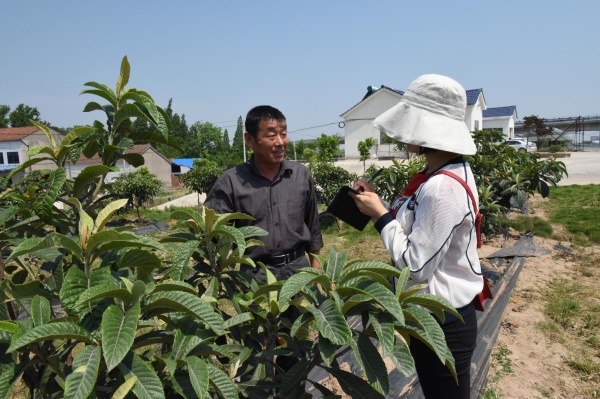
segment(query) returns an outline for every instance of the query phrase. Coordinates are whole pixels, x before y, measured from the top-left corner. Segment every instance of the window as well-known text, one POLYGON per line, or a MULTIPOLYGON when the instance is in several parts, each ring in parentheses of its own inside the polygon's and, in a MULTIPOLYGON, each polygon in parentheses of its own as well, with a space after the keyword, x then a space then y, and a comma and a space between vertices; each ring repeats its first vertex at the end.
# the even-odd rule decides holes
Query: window
POLYGON ((0 164, 4 164, 4 153, 0 152, 0 164))
POLYGON ((19 156, 18 152, 7 152, 7 163, 10 164, 19 164, 19 156))

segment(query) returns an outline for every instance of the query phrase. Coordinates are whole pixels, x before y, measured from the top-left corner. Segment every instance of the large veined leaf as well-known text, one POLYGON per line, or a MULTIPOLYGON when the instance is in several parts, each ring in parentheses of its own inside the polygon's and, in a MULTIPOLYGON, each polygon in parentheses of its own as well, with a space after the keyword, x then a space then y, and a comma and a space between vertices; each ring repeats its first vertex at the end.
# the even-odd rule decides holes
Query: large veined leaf
POLYGON ((136 304, 124 314, 118 306, 112 305, 103 313, 101 326, 102 330, 102 351, 106 363, 107 371, 110 371, 118 365, 129 352, 134 340, 140 311, 140 304, 136 304))
POLYGON ((236 245, 236 251, 241 255, 245 252, 246 246, 245 238, 242 233, 238 231, 235 227, 231 226, 223 225, 211 231, 207 238, 209 240, 218 237, 219 235, 223 235, 227 237, 233 241, 236 245))
POLYGON ((208 397, 209 377, 208 367, 206 362, 196 357, 187 357, 185 360, 187 363, 190 380, 195 391, 199 399, 203 399, 208 397))
POLYGON ((12 364, 5 369, 0 375, 0 398, 5 399, 9 399, 17 396, 12 396, 12 391, 14 388, 17 381, 19 381, 22 374, 26 367, 26 364, 12 364))
POLYGON ((384 357, 393 355, 395 338, 394 331, 394 323, 395 321, 393 317, 387 313, 379 313, 377 314, 369 313, 369 320, 377 336, 382 348, 384 357))
POLYGON ((323 368, 336 378, 342 390, 349 396, 354 399, 384 399, 384 396, 372 387, 363 379, 349 372, 336 368, 321 366, 323 368))
POLYGON ((197 289, 188 283, 181 281, 176 281, 170 280, 168 281, 162 282, 158 284, 154 287, 153 293, 156 293, 166 291, 182 291, 187 292, 193 295, 198 295, 197 289))
POLYGON ((118 98, 120 97, 123 90, 129 81, 130 75, 130 65, 128 61, 127 56, 124 56, 121 64, 120 73, 116 85, 116 90, 115 92, 118 98))
POLYGON ((185 292, 173 292, 167 291, 153 294, 147 299, 146 309, 161 308, 174 309, 188 313, 198 318, 208 325, 215 332, 220 335, 223 333, 223 321, 218 313, 208 304, 195 295, 185 292))
POLYGON ((78 127, 73 129, 66 134, 62 140, 60 144, 61 149, 66 146, 70 145, 72 141, 84 135, 94 132, 95 129, 92 127, 78 127))
POLYGON ((461 320, 462 320, 462 316, 456 310, 448 301, 441 297, 436 295, 428 294, 416 294, 406 298, 403 302, 403 305, 410 305, 408 304, 418 305, 423 307, 435 314, 443 323, 445 319, 444 311, 452 314, 461 320))
POLYGON ((447 346, 444 333, 437 321, 430 313, 416 306, 412 306, 405 308, 406 319, 416 323, 422 328, 423 337, 427 346, 431 347, 443 363, 446 363, 446 358, 447 346))
POLYGON ((15 284, 11 281, 6 279, 0 283, 0 302, 3 303, 13 300, 20 300, 32 298, 36 295, 39 294, 42 287, 41 283, 38 281, 33 281, 23 284, 15 284))
POLYGON ((282 311, 286 311, 284 310, 287 309, 289 302, 293 296, 299 292, 310 283, 320 276, 312 274, 306 273, 296 273, 286 280, 280 292, 279 297, 279 306, 282 311))
POLYGON ((42 157, 35 157, 37 158, 32 158, 28 160, 17 166, 9 172, 5 178, 7 180, 9 180, 12 176, 21 171, 31 166, 41 162, 44 161, 49 161, 54 162, 54 158, 42 157))
POLYGON ((119 362, 118 368, 126 379, 137 377, 137 380, 132 390, 139 399, 165 399, 165 395, 162 382, 153 368, 139 356, 131 352, 130 351, 120 364, 119 362))
POLYGON ((171 356, 172 360, 178 360, 187 357, 190 352, 196 347, 202 343, 206 338, 211 336, 207 334, 204 336, 195 335, 192 331, 192 334, 188 335, 181 330, 177 330, 173 342, 171 356))
POLYGON ((124 399, 131 390, 137 381, 137 377, 133 376, 125 381, 120 387, 116 390, 111 399, 124 399))
POLYGON ((327 299, 320 305, 318 309, 312 306, 307 306, 307 311, 311 313, 314 316, 318 331, 333 343, 337 345, 343 345, 348 343, 351 338, 351 331, 345 319, 336 303, 332 299, 327 299))
POLYGON ((96 346, 86 346, 74 357, 72 366, 73 372, 68 375, 65 381, 65 388, 64 399, 87 399, 94 387, 97 378, 101 357, 100 348, 96 346))
POLYGON ((49 147, 45 146, 33 146, 28 149, 27 154, 29 157, 33 157, 41 153, 44 154, 50 155, 53 161, 55 157, 55 154, 53 150, 49 147))
POLYGON ((19 337, 13 337, 11 344, 6 353, 10 353, 26 345, 37 342, 58 339, 70 339, 87 343, 92 343, 92 336, 84 329, 77 324, 66 322, 58 322, 39 326, 27 331, 19 337))
MULTIPOLYGON (((306 377, 309 371, 309 361, 306 359, 301 359, 290 368, 283 377, 282 382, 282 393, 286 393, 298 388, 306 377)), ((304 389, 302 389, 302 390, 304 394, 304 389)))
POLYGON ((132 303, 133 298, 130 292, 125 288, 117 286, 113 284, 102 284, 93 286, 85 290, 79 297, 79 298, 74 306, 79 307, 86 303, 97 299, 104 298, 117 298, 127 303, 132 303))
POLYGON ((331 341, 321 336, 319 336, 318 343, 319 351, 324 362, 327 366, 331 366, 332 363, 335 358, 335 354, 338 348, 338 346, 332 344, 331 341))
POLYGON ((9 334, 14 334, 19 332, 20 331, 20 327, 16 324, 14 322, 8 321, 0 320, 0 331, 5 331, 11 333, 9 334))
MULTIPOLYGON (((112 106, 116 108, 117 104, 116 103, 116 97, 114 92, 109 88, 103 84, 99 84, 95 82, 88 82, 83 85, 96 88, 96 90, 92 89, 87 89, 83 90, 80 94, 91 94, 96 95, 103 98, 109 102, 112 106)), ((86 108, 83 111, 87 112, 91 111, 86 108)))
POLYGON ((415 373, 415 367, 414 360, 407 345, 401 338, 395 337, 393 356, 390 357, 399 372, 401 372, 404 376, 408 376, 415 373))
POLYGON ((81 259, 81 248, 77 242, 59 233, 53 232, 42 238, 38 238, 36 237, 28 239, 20 243, 11 253, 7 260, 8 261, 13 259, 19 256, 29 254, 38 251, 52 248, 59 249, 64 249, 66 250, 79 259, 81 259))
POLYGON ((125 121, 133 117, 138 118, 147 119, 145 115, 136 104, 122 104, 115 114, 113 128, 115 131, 119 129, 120 125, 125 121))
POLYGON ((124 232, 120 232, 113 230, 104 230, 98 232, 90 237, 87 244, 87 253, 94 251, 94 259, 100 255, 114 249, 133 247, 147 247, 166 252, 166 248, 161 244, 151 239, 142 236, 138 236, 133 233, 124 232))
POLYGON ((134 153, 130 153, 128 154, 123 154, 122 159, 132 166, 137 168, 138 167, 145 165, 145 161, 144 157, 140 154, 134 153))
POLYGON ((153 282, 151 271, 162 266, 162 262, 156 254, 142 249, 134 248, 129 250, 124 254, 122 255, 117 264, 118 264, 119 269, 127 268, 133 270, 137 279, 144 281, 148 283, 153 282))
POLYGON ((253 320, 254 318, 253 314, 250 312, 246 312, 244 313, 238 314, 225 321, 223 325, 223 328, 227 329, 240 324, 253 320))
POLYGON ((42 220, 50 222, 52 219, 52 213, 53 205, 56 200, 58 193, 63 186, 67 179, 65 169, 59 166, 59 168, 50 172, 49 177, 50 186, 44 193, 43 191, 38 199, 39 200, 32 203, 32 206, 36 213, 42 220))
POLYGON ((38 122, 34 120, 30 120, 31 123, 46 135, 51 145, 51 148, 55 151, 57 150, 57 146, 55 141, 49 129, 45 125, 38 122))
POLYGON ((76 267, 71 267, 65 277, 60 293, 61 304, 69 314, 81 316, 89 311, 83 313, 83 309, 87 305, 78 306, 76 305, 79 300, 81 295, 90 287, 105 285, 111 285, 115 287, 119 286, 118 281, 111 275, 110 268, 106 267, 94 269, 90 272, 89 280, 83 271, 76 267))
POLYGON ((126 205, 129 199, 120 199, 115 201, 114 201, 109 204, 101 210, 96 218, 95 225, 93 229, 92 233, 96 234, 95 233, 103 230, 106 224, 115 213, 126 205))
POLYGON ((138 107, 142 110, 150 120, 153 120, 153 123, 157 123, 161 116, 156 105, 154 101, 147 93, 134 89, 130 89, 125 91, 121 97, 121 102, 123 103, 128 100, 134 101, 138 107))
POLYGON ((388 312, 393 315, 400 324, 404 324, 404 318, 402 309, 396 297, 389 289, 382 285, 382 284, 370 281, 366 281, 359 283, 357 287, 364 293, 370 296, 388 312))
POLYGON ((344 267, 347 253, 345 252, 340 253, 336 252, 334 248, 330 248, 330 255, 329 260, 326 266, 326 273, 329 278, 332 282, 336 283, 341 275, 344 267))
POLYGON ((359 334, 356 339, 350 340, 350 346, 352 347, 354 355, 364 371, 367 379, 376 390, 383 394, 387 394, 389 390, 389 381, 386 367, 384 362, 375 345, 371 342, 370 338, 363 334, 359 334))
POLYGON ((176 281, 182 281, 186 275, 185 271, 189 268, 189 262, 190 258, 194 252, 198 247, 200 241, 191 241, 180 244, 174 251, 172 261, 172 265, 168 275, 176 281))
POLYGON ((383 276, 400 276, 400 271, 393 266, 386 264, 382 262, 362 262, 353 265, 347 268, 339 279, 339 284, 344 284, 350 280, 355 278, 366 272, 371 272, 379 274, 383 276))
POLYGON ((93 219, 89 215, 83 208, 79 200, 74 197, 72 197, 67 200, 67 202, 73 204, 77 208, 79 216, 79 232, 81 245, 84 250, 89 237, 92 232, 94 225, 93 219))
POLYGON ((105 165, 91 165, 84 168, 81 172, 75 179, 73 187, 73 196, 78 196, 87 187, 89 183, 102 176, 112 171, 112 168, 105 165))
POLYGON ((31 306, 32 313, 32 317, 35 327, 40 326, 46 324, 50 321, 51 315, 51 310, 50 303, 48 299, 38 295, 33 298, 31 306))
POLYGON ((402 269, 400 274, 396 282, 396 288, 395 295, 399 298, 402 293, 405 289, 409 279, 410 275, 410 268, 406 267, 402 269))
POLYGON ((208 363, 207 365, 208 367, 209 377, 210 381, 219 393, 224 399, 239 399, 236 386, 232 381, 227 375, 227 374, 212 364, 208 363))
POLYGON ((96 102, 91 102, 87 103, 83 110, 83 112, 90 112, 95 110, 106 111, 106 110, 103 106, 96 102))
POLYGON ((6 207, 0 208, 0 225, 2 225, 12 218, 19 212, 20 208, 17 206, 10 206, 6 207))
POLYGON ((270 234, 265 230, 256 226, 242 226, 237 229, 243 234, 244 238, 263 236, 270 234))
MULTIPOLYGON (((235 220, 255 220, 255 218, 247 214, 236 212, 231 213, 226 213, 217 215, 215 222, 215 227, 221 226, 230 221, 235 220)), ((268 232, 259 228, 257 229, 265 233, 259 233, 259 235, 268 235, 268 232)), ((248 227, 256 227, 254 226, 245 226, 248 227)))

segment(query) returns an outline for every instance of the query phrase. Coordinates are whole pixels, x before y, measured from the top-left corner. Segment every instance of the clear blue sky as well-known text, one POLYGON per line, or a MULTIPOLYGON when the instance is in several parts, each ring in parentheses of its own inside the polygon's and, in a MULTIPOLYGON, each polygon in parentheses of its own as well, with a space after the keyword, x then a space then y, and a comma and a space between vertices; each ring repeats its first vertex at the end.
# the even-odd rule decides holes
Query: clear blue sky
POLYGON ((344 131, 336 126, 340 115, 362 99, 368 85, 385 85, 402 91, 418 76, 425 73, 445 74, 459 81, 466 89, 482 88, 488 107, 516 105, 520 118, 534 114, 545 118, 600 114, 599 1, 521 1, 403 1, 257 1, 95 1, 4 1, 1 6, 0 103, 14 108, 21 103, 38 108, 42 119, 63 127, 103 120, 100 112, 82 113, 84 105, 96 97, 79 94, 90 79, 114 87, 122 57, 127 54, 132 68, 129 86, 148 91, 163 108, 172 97, 174 113, 185 114, 187 122, 206 121, 228 128, 232 138, 237 118, 257 104, 275 105, 286 115, 291 138, 296 140, 344 131), (333 125, 313 129, 297 130, 327 124, 333 125))

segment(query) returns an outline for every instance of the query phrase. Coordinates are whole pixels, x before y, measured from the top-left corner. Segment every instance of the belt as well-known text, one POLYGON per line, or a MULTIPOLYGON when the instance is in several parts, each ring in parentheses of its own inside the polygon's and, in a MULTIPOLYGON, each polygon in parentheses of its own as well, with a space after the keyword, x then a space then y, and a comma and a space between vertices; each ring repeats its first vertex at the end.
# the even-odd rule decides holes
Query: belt
POLYGON ((305 255, 305 248, 300 248, 302 249, 294 250, 289 252, 285 252, 275 253, 270 255, 266 255, 259 258, 256 260, 273 266, 282 265, 289 263, 305 255))

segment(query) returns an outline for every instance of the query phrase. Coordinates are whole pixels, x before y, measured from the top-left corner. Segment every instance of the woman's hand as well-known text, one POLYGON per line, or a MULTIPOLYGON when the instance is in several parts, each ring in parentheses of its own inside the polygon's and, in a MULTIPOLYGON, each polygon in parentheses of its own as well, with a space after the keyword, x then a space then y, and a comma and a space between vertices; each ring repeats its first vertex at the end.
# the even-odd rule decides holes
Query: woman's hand
POLYGON ((353 189, 360 192, 375 192, 375 188, 373 184, 363 179, 360 179, 354 184, 353 189))
MULTIPOLYGON (((379 197, 375 192, 365 191, 359 194, 355 194, 353 191, 348 193, 354 200, 357 206, 362 213, 373 218, 377 220, 389 211, 387 209, 379 197)), ((360 181, 356 184, 360 183, 360 181)))

